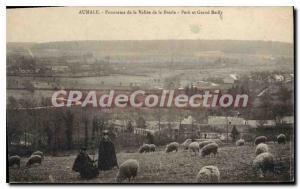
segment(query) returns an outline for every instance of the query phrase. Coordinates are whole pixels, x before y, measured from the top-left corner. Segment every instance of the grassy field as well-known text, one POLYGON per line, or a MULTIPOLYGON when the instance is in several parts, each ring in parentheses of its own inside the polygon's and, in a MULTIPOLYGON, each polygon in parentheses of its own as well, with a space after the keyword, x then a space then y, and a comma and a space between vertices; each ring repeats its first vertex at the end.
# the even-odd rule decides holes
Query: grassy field
MULTIPOLYGON (((255 157, 255 147, 250 145, 242 146, 238 147, 234 146, 221 146, 217 157, 204 157, 196 156, 182 150, 176 153, 175 152, 166 154, 162 148, 153 153, 144 154, 134 153, 128 153, 122 152, 117 154, 119 164, 128 159, 138 159, 140 166, 138 175, 134 182, 137 183, 193 183, 198 172, 203 166, 210 165, 218 166, 221 176, 220 182, 224 183, 247 182, 289 182, 293 181, 294 169, 294 156, 293 147, 289 144, 281 145, 270 143, 269 145, 271 153, 274 155, 276 162, 276 174, 269 174, 264 178, 259 178, 251 165, 252 161, 255 157)), ((97 178, 89 180, 84 180, 80 178, 78 173, 72 171, 72 165, 75 158, 75 154, 70 156, 56 157, 46 156, 41 166, 36 164, 30 168, 25 168, 26 158, 22 158, 21 163, 21 168, 9 168, 9 177, 11 183, 20 182, 24 183, 37 182, 74 183, 115 183, 115 177, 118 171, 117 168, 106 172, 101 172, 97 178)))

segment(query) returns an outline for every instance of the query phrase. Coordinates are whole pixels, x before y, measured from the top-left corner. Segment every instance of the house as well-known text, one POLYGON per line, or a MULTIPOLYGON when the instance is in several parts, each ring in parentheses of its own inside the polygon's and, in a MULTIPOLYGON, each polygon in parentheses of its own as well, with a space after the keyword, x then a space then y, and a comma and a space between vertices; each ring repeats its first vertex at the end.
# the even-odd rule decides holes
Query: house
POLYGON ((281 123, 284 124, 294 124, 294 116, 285 116, 281 119, 281 123))
POLYGON ((158 131, 159 129, 159 125, 160 123, 160 128, 161 130, 166 129, 171 129, 175 131, 173 132, 178 132, 179 128, 179 122, 174 122, 164 121, 158 122, 160 121, 146 121, 146 128, 154 131, 158 131))
MULTIPOLYGON (((113 127, 114 131, 119 132, 119 133, 126 132, 127 130, 128 120, 110 120, 109 123, 109 125, 113 127)), ((154 131, 150 129, 138 128, 136 124, 136 122, 132 121, 131 123, 133 127, 133 132, 134 134, 146 136, 149 133, 154 133, 154 131)))
POLYGON ((238 80, 238 76, 235 74, 229 74, 231 75, 227 76, 224 78, 223 79, 224 84, 233 84, 238 80))
POLYGON ((181 122, 179 126, 179 131, 178 131, 179 133, 178 134, 185 137, 185 138, 190 137, 195 135, 199 135, 198 134, 200 130, 199 129, 199 125, 194 122, 194 118, 190 115, 186 117, 185 117, 181 122))
POLYGON ((232 130, 233 126, 237 126, 235 127, 241 132, 243 132, 249 128, 245 123, 245 119, 244 118, 236 117, 217 116, 216 116, 208 116, 208 125, 214 128, 214 130, 217 130, 221 132, 229 132, 232 130))
POLYGON ((51 70, 52 68, 52 71, 57 72, 64 72, 69 70, 69 67, 64 65, 55 65, 57 66, 52 66, 51 70))
POLYGON ((279 74, 275 74, 274 77, 275 81, 280 82, 285 80, 284 76, 279 74))
POLYGON ((245 123, 244 118, 237 117, 233 117, 217 116, 208 116, 208 124, 211 125, 224 125, 228 124, 233 125, 245 125, 245 123))
POLYGON ((252 128, 256 128, 260 126, 264 126, 269 127, 275 126, 276 124, 275 120, 245 120, 245 125, 246 125, 252 128))
POLYGON ((222 138, 223 135, 219 133, 213 132, 200 132, 199 134, 199 138, 202 139, 221 139, 225 140, 222 138))

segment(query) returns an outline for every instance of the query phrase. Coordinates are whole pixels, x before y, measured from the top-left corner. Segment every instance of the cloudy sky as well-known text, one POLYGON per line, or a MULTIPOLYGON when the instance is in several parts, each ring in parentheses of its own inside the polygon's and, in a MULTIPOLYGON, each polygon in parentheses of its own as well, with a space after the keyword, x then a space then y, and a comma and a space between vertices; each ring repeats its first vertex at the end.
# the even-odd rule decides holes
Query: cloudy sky
POLYGON ((229 7, 157 7, 144 8, 140 7, 129 7, 125 8, 117 7, 62 7, 60 8, 9 9, 7 11, 7 42, 41 42, 58 41, 81 40, 142 40, 165 39, 221 39, 244 40, 263 40, 272 41, 293 42, 293 11, 292 7, 251 7, 245 8, 239 7, 235 8, 229 7), (131 15, 105 14, 105 10, 114 11, 143 10, 156 11, 173 10, 179 14, 146 15, 141 14, 131 15), (183 10, 200 12, 213 10, 222 12, 222 16, 209 14, 181 14, 183 10), (79 14, 80 10, 88 10, 98 10, 102 14, 87 15, 79 14))

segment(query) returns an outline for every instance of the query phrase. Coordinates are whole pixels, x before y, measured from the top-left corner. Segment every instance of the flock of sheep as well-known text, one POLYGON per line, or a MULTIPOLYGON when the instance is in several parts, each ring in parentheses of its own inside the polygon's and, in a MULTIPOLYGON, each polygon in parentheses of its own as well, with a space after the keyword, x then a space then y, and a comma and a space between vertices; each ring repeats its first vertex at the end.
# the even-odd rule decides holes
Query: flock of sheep
MULTIPOLYGON (((267 137, 263 136, 259 136, 255 138, 254 144, 256 145, 255 151, 256 157, 253 161, 253 166, 255 170, 256 170, 260 177, 264 177, 268 171, 274 173, 274 166, 275 164, 273 155, 270 153, 267 143, 266 145, 267 137)), ((219 145, 221 142, 220 140, 194 141, 192 139, 188 139, 183 143, 181 145, 185 150, 189 150, 192 154, 196 155, 198 154, 202 157, 209 156, 211 155, 216 156, 218 152, 219 145)), ((216 183, 220 182, 220 172, 217 166, 209 165, 201 168, 196 177, 196 182, 201 183, 216 183)), ((138 172, 139 166, 139 162, 133 159, 129 159, 122 164, 117 177, 117 181, 120 182, 123 180, 128 179, 129 182, 136 177, 138 172)), ((154 152, 157 147, 153 144, 145 144, 139 148, 139 153, 143 153, 154 152)), ((167 153, 174 152, 178 152, 180 144, 176 142, 170 142, 166 147, 165 152, 167 153)), ((277 136, 277 140, 278 144, 286 144, 286 137, 283 133, 277 136)), ((240 139, 236 141, 236 146, 241 146, 245 145, 245 139, 240 139)))
MULTIPOLYGON (((44 156, 43 152, 39 151, 34 151, 36 152, 32 153, 28 160, 26 164, 26 167, 31 167, 31 165, 36 164, 40 164, 41 166, 42 161, 44 157, 44 156)), ((16 155, 12 156, 11 155, 8 159, 9 163, 9 167, 13 166, 17 166, 19 169, 20 167, 21 160, 20 156, 16 155)))
MULTIPOLYGON (((165 149, 166 153, 174 152, 178 152, 180 146, 189 151, 193 156, 198 154, 202 157, 209 156, 213 155, 215 157, 218 152, 219 146, 222 142, 220 140, 194 141, 191 139, 187 139, 184 143, 180 144, 176 142, 172 142, 167 145, 165 149)), ((260 136, 255 138, 254 144, 256 145, 255 152, 256 157, 253 161, 253 166, 255 170, 256 170, 260 177, 264 177, 267 172, 274 172, 274 156, 270 153, 267 143, 266 145, 267 137, 263 136, 260 136)), ((139 166, 139 162, 134 159, 128 159, 119 166, 119 171, 116 177, 116 182, 121 182, 127 179, 129 182, 133 179, 138 175, 139 166)), ((196 182, 201 183, 216 183, 220 182, 220 172, 217 166, 209 165, 201 168, 196 177, 196 182)), ((43 152, 37 151, 31 155, 26 164, 26 167, 30 167, 31 165, 36 163, 41 164, 43 157, 43 152)), ((148 153, 156 151, 156 146, 153 144, 144 144, 139 148, 139 153, 148 153)), ((16 165, 20 167, 20 156, 10 156, 9 159, 9 166, 13 166, 16 165)), ((278 144, 284 144, 286 141, 286 137, 283 133, 277 136, 277 140, 278 144)), ((236 140, 236 146, 243 146, 246 142, 242 139, 236 140)))

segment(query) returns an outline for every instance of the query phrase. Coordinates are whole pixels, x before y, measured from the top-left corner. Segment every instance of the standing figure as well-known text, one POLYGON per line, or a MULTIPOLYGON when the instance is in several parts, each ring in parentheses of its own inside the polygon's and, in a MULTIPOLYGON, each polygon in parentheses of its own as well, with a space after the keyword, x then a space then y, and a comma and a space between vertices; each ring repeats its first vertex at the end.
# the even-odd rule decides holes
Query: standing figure
POLYGON ((117 167, 118 167, 118 163, 117 161, 115 149, 114 145, 108 135, 108 131, 104 131, 103 134, 103 136, 99 144, 98 151, 98 169, 101 170, 106 171, 104 170, 109 170, 116 166, 117 167))

